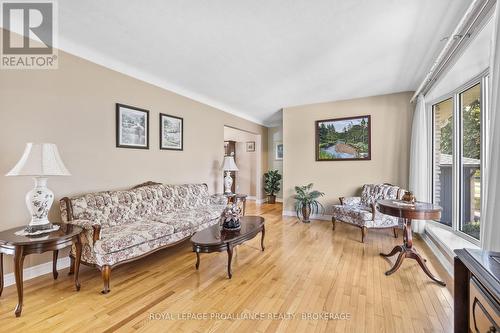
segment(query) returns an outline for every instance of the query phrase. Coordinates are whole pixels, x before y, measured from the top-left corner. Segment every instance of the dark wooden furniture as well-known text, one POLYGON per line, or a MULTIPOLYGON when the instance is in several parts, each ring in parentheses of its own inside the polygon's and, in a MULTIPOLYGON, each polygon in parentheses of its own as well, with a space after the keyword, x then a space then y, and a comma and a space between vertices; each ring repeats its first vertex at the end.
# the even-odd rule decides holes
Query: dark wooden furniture
POLYGON ((500 332, 500 252, 492 252, 469 249, 461 249, 453 251, 457 254, 454 260, 454 333, 479 332, 500 332))
POLYGON ((15 233, 21 229, 19 227, 0 232, 0 296, 3 290, 3 254, 14 255, 14 263, 15 277, 18 296, 18 303, 15 310, 16 318, 21 315, 23 304, 23 264, 25 256, 32 254, 38 254, 53 250, 53 278, 57 279, 58 275, 57 266, 58 250, 68 247, 75 243, 77 253, 74 262, 74 266, 70 268, 70 274, 74 274, 74 281, 76 290, 80 291, 79 272, 79 268, 82 248, 81 244, 80 235, 82 232, 82 228, 76 226, 66 225, 60 225, 60 229, 52 232, 29 237, 15 235, 15 233))
POLYGON ((398 217, 403 219, 403 245, 396 246, 389 254, 380 253, 381 256, 386 257, 391 257, 399 253, 399 255, 393 267, 384 274, 389 275, 397 271, 405 258, 415 259, 426 274, 434 281, 443 286, 447 284, 432 274, 425 263, 426 261, 417 251, 413 246, 411 225, 412 219, 421 220, 437 220, 440 218, 442 207, 429 203, 417 202, 414 204, 399 200, 382 200, 377 202, 377 206, 379 211, 384 214, 398 217))
MULTIPOLYGON (((228 140, 224 142, 224 144, 225 156, 229 156, 233 155, 235 163, 236 163, 237 159, 236 152, 236 141, 228 140)), ((230 174, 233 179, 233 182, 231 188, 231 192, 234 193, 236 192, 235 188, 236 180, 236 172, 231 170, 230 174)))
POLYGON ((239 194, 231 193, 229 194, 224 194, 228 199, 228 203, 236 203, 237 205, 241 204, 242 211, 242 215, 245 216, 246 207, 246 203, 247 195, 245 194, 239 194))
POLYGON ((222 230, 221 226, 218 224, 203 230, 196 233, 191 239, 193 250, 196 253, 197 259, 195 267, 199 270, 200 260, 200 253, 206 253, 227 251, 228 257, 228 278, 232 278, 231 264, 233 251, 234 247, 243 243, 248 240, 252 239, 259 233, 261 233, 261 248, 264 252, 264 241, 265 231, 264 218, 256 216, 245 216, 240 218, 241 228, 239 231, 230 231, 222 230))

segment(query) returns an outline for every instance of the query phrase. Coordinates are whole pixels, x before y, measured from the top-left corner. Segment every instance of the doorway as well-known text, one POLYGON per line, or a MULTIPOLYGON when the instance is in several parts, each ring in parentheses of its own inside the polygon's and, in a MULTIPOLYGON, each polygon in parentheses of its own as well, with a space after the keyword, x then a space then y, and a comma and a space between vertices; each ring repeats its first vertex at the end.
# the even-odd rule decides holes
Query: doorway
MULTIPOLYGON (((258 200, 261 196, 261 159, 262 149, 261 136, 250 132, 228 126, 224 126, 224 138, 225 154, 234 153, 235 162, 239 170, 233 174, 233 192, 248 195, 247 200, 258 200)), ((224 175, 222 175, 221 180, 222 184, 224 175)))

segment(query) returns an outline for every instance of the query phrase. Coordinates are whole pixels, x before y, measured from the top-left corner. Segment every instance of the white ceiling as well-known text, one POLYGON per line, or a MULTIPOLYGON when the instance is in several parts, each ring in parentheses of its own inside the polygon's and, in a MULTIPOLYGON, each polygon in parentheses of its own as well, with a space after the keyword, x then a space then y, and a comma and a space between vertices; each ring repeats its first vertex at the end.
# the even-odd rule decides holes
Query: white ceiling
POLYGON ((277 111, 283 107, 405 91, 415 90, 444 43, 441 39, 450 34, 471 1, 467 0, 295 0, 210 0, 152 0, 148 1, 100 0, 59 1, 59 45, 61 49, 98 63, 254 121, 269 125, 275 120, 277 111))

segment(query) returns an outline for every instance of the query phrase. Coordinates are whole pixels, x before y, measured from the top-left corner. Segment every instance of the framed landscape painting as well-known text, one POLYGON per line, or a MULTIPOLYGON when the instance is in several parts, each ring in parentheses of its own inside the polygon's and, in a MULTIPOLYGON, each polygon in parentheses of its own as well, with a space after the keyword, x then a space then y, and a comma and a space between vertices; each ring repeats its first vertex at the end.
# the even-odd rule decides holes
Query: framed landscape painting
POLYGON ((316 161, 334 161, 357 160, 371 160, 371 117, 369 115, 354 117, 322 120, 316 121, 316 161))
POLYGON ((167 150, 176 150, 183 151, 183 118, 178 117, 160 113, 160 149, 167 150))
POLYGON ((149 111, 142 109, 122 104, 116 103, 116 147, 123 148, 149 149, 149 111))

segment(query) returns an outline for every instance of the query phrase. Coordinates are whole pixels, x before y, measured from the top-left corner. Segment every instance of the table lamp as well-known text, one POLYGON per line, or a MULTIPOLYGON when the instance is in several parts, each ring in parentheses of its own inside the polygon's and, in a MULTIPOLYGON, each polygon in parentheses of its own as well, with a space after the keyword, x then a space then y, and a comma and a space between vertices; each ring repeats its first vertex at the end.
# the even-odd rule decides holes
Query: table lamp
POLYGON ((31 216, 31 220, 25 231, 26 234, 35 234, 52 231, 54 228, 48 219, 48 213, 54 199, 54 195, 52 191, 47 188, 47 176, 69 176, 70 174, 61 159, 56 145, 49 143, 27 143, 23 154, 21 158, 13 168, 5 176, 33 176, 35 183, 35 187, 25 197, 26 204, 31 216))
POLYGON ((231 176, 231 171, 239 171, 239 170, 234 160, 234 156, 230 155, 232 156, 225 156, 224 158, 223 169, 226 173, 226 175, 224 179, 225 190, 225 194, 227 194, 232 193, 231 189, 233 182, 233 180, 231 176))

